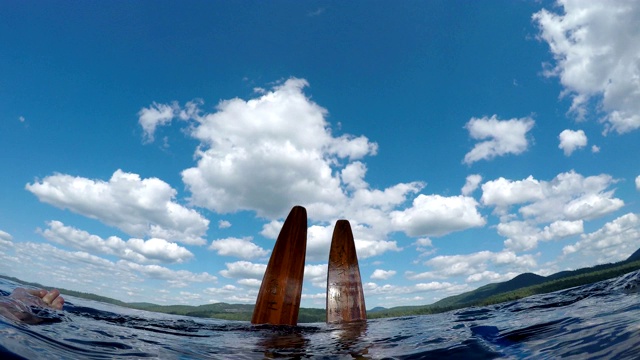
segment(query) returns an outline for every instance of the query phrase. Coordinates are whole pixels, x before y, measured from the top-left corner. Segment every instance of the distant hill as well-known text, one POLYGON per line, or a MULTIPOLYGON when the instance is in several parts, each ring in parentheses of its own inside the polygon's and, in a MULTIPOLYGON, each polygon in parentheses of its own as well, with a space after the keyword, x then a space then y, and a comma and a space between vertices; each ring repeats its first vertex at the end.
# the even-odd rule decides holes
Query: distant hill
POLYGON ((640 269, 640 249, 625 260, 616 263, 599 265, 570 271, 563 271, 546 277, 531 273, 525 273, 517 276, 509 281, 489 284, 472 291, 445 298, 430 305, 420 306, 409 306, 395 307, 379 311, 367 313, 370 318, 404 316, 436 313, 448 311, 471 306, 483 306, 523 298, 531 295, 551 292, 613 278, 635 270, 640 269))
POLYGON ((367 313, 372 313, 376 312, 383 311, 387 310, 387 308, 381 307, 375 307, 369 310, 367 310, 367 313))
MULTIPOLYGON (((472 306, 481 306, 519 299, 531 295, 551 292, 613 278, 640 268, 640 248, 625 260, 611 264, 605 264, 569 271, 564 271, 544 277, 533 273, 527 273, 521 274, 508 281, 497 283, 488 284, 475 290, 446 298, 430 305, 418 306, 405 306, 389 308, 376 307, 366 312, 370 318, 406 316, 437 313, 472 306)), ((188 316, 233 320, 250 321, 254 305, 218 303, 197 306, 181 305, 160 305, 149 303, 127 303, 114 299, 98 295, 63 289, 58 289, 64 294, 86 299, 142 310, 188 316)), ((325 321, 325 309, 309 308, 300 308, 298 322, 304 323, 325 321)), ((0 275, 0 277, 22 284, 40 288, 51 288, 42 284, 26 282, 16 278, 0 275)))
POLYGON ((456 304, 463 304, 473 302, 480 298, 487 298, 502 293, 516 290, 524 287, 536 285, 546 281, 545 277, 532 273, 525 273, 505 282, 488 284, 475 290, 458 295, 445 298, 431 305, 434 306, 445 307, 452 306, 456 304))
POLYGON ((629 257, 626 261, 629 262, 640 260, 640 249, 638 249, 631 255, 629 257))

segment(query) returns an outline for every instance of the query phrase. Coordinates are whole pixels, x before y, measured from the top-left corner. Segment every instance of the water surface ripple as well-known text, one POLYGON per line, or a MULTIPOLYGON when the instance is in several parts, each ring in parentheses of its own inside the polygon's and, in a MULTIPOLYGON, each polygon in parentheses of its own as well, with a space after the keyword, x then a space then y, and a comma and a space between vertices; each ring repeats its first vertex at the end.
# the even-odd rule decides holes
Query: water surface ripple
MULTIPOLYGON (((462 309, 442 314, 370 320, 364 323, 329 325, 322 323, 303 324, 297 327, 253 326, 246 322, 193 318, 134 310, 68 296, 64 311, 57 312, 43 310, 37 315, 46 319, 45 324, 29 325, 0 318, 0 359, 119 359, 130 358, 191 359, 409 359, 443 358, 466 359, 638 359, 640 355, 640 270, 611 280, 491 306, 462 309)), ((6 295, 19 285, 6 280, 0 280, 0 293, 6 295)))

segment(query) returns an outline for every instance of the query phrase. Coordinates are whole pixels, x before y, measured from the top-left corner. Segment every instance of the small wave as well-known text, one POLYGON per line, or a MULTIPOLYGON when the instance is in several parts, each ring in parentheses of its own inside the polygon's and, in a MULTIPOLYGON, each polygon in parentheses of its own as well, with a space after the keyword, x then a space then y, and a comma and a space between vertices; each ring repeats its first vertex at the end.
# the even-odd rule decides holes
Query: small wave
MULTIPOLYGON (((635 359, 640 351, 640 328, 636 321, 640 316, 640 270, 615 279, 496 305, 463 309, 446 313, 373 320, 350 324, 308 324, 296 327, 262 325, 254 326, 247 322, 194 318, 135 310, 69 297, 63 312, 32 309, 37 316, 52 320, 38 325, 32 325, 0 319, 0 359, 70 358, 106 359, 117 358, 207 359, 214 358, 252 359, 275 358, 318 358, 322 359, 345 358, 401 359, 444 358, 479 359, 511 358, 516 359, 597 358, 635 359)), ((11 285, 0 290, 5 295, 11 285)))

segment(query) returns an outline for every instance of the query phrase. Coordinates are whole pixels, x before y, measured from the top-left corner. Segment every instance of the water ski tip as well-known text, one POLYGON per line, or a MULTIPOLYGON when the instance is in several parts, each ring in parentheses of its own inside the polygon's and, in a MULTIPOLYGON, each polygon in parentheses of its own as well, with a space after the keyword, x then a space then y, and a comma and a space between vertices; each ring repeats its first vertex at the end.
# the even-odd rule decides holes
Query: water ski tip
POLYGON ((254 310, 251 322, 252 324, 297 325, 298 314, 300 305, 306 251, 307 229, 307 216, 306 209, 301 206, 294 206, 287 217, 279 234, 264 275, 254 310))
POLYGON ((327 323, 336 323, 366 320, 366 310, 362 285, 354 239, 349 221, 345 220, 338 220, 335 226, 333 234, 329 257, 327 283, 326 310, 326 319, 327 323))

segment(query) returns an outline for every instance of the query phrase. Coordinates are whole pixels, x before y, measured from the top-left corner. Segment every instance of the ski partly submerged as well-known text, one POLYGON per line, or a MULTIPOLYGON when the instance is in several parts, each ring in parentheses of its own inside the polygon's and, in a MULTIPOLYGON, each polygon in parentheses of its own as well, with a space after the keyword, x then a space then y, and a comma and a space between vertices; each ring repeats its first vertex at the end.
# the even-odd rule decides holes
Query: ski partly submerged
POLYGON ((252 317, 251 324, 258 324, 287 325, 296 326, 298 317, 303 280, 307 237, 307 217, 306 208, 299 206, 294 206, 290 212, 279 234, 264 275, 252 317))
POLYGON ((326 306, 326 319, 327 323, 336 323, 366 320, 366 310, 362 285, 354 239, 349 221, 345 220, 338 220, 334 229, 330 251, 328 266, 326 306))

